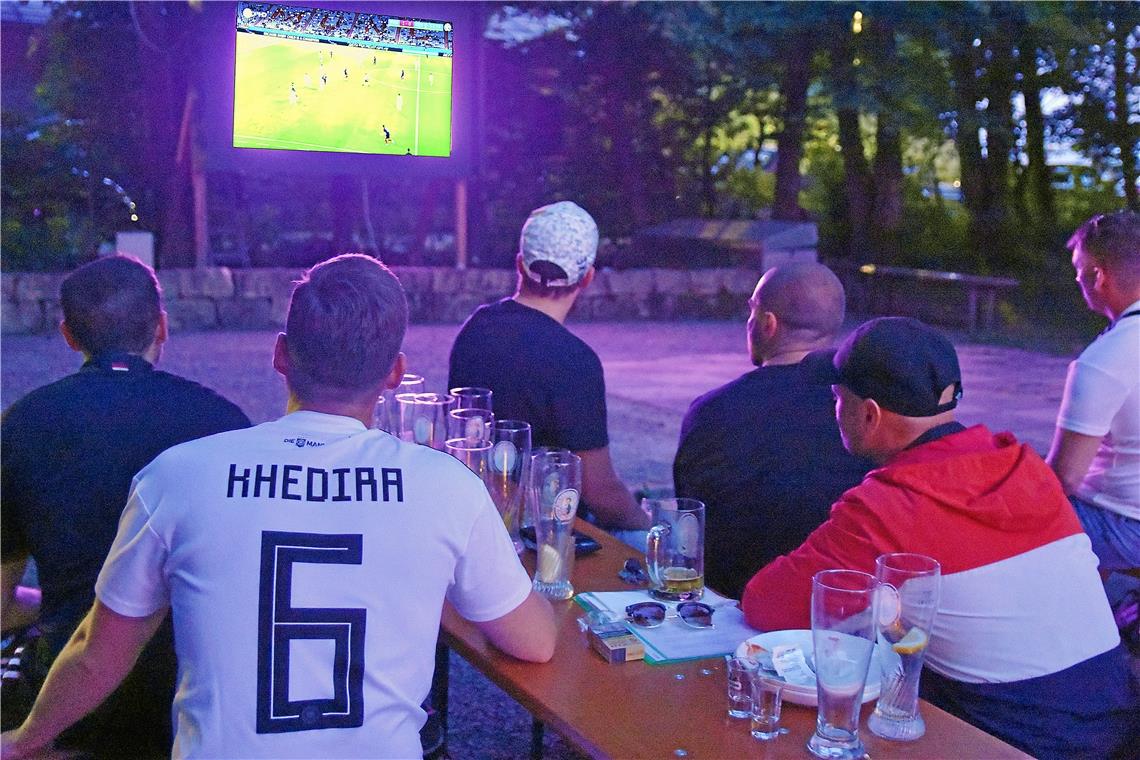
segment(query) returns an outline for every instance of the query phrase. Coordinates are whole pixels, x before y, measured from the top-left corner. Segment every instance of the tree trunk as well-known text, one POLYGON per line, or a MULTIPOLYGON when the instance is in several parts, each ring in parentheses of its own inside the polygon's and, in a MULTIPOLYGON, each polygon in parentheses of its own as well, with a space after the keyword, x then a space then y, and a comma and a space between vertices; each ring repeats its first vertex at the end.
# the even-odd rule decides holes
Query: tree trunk
POLYGON ((1052 226, 1055 220, 1054 201, 1049 168, 1046 161, 1045 140, 1045 124, 1040 101, 1040 81, 1036 72, 1036 48, 1024 49, 1020 50, 1023 60, 1028 56, 1028 62, 1022 67, 1025 107, 1028 186, 1032 200, 1031 207, 1034 213, 1036 224, 1043 228, 1052 226))
POLYGON ((876 149, 873 166, 873 184, 874 192, 870 226, 877 261, 897 261, 901 252, 900 244, 903 210, 903 181, 900 132, 897 123, 890 113, 883 111, 878 114, 876 149))
POLYGON ((854 108, 843 108, 838 111, 839 137, 841 152, 844 164, 844 182, 847 229, 847 257, 853 261, 870 259, 872 252, 869 245, 867 231, 871 216, 871 192, 867 161, 865 157, 859 122, 859 111, 854 108))
POLYGON ((981 264, 981 253, 987 246, 986 233, 981 222, 988 210, 988 202, 983 173, 984 166, 979 135, 981 125, 975 105, 979 98, 978 85, 975 74, 976 60, 969 40, 958 40, 956 48, 951 54, 950 61, 954 82, 957 116, 956 145, 960 161, 962 201, 970 216, 967 232, 967 250, 975 256, 975 264, 981 264))
POLYGON ((775 196, 773 206, 773 218, 779 220, 803 220, 808 214, 799 206, 798 197, 800 186, 799 165, 803 150, 803 138, 806 120, 807 92, 810 81, 810 62, 813 47, 811 37, 796 36, 786 49, 784 59, 786 63, 781 89, 784 98, 783 129, 778 138, 775 196))
MULTIPOLYGON (((900 244, 903 213, 903 183, 900 128, 892 112, 898 97, 893 88, 880 89, 876 133, 876 150, 872 167, 872 185, 873 189, 870 230, 876 261, 888 262, 897 261, 901 251, 900 244)), ((883 77, 886 83, 901 81, 897 54, 894 28, 887 17, 870 25, 871 38, 883 77)))
POLYGON ((860 128, 859 89, 852 61, 854 54, 852 34, 844 34, 842 42, 832 51, 832 68, 836 83, 838 137, 844 168, 843 179, 846 227, 844 249, 849 260, 855 262, 871 260, 872 254, 867 235, 871 212, 871 190, 869 172, 860 128))
POLYGON ((989 103, 986 114, 988 153, 985 172, 989 202, 986 216, 981 220, 985 226, 984 234, 989 242, 989 263, 1004 271, 1009 271, 1014 265, 1014 250, 1010 226, 1010 192, 1009 183, 1010 161, 1013 142, 1012 127, 1012 95, 1016 85, 1012 48, 1013 30, 1008 8, 1004 8, 998 34, 991 48, 993 54, 988 68, 989 78, 987 92, 989 103))
POLYGON ((1135 155, 1137 144, 1137 130, 1128 123, 1129 106, 1127 97, 1129 88, 1128 76, 1125 65, 1126 40, 1132 25, 1124 2, 1113 5, 1114 30, 1113 34, 1114 54, 1113 58, 1115 114, 1114 129, 1114 141, 1119 149, 1121 158, 1125 197, 1128 208, 1134 211, 1140 211, 1140 198, 1136 185, 1138 174, 1137 161, 1135 155))

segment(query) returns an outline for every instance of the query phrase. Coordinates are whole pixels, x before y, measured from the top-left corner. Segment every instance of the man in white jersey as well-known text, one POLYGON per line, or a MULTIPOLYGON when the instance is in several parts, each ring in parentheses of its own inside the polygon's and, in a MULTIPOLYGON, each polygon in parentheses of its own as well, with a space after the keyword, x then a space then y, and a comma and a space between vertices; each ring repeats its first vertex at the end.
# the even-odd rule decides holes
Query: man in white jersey
POLYGON ((1090 309, 1106 316, 1111 324, 1070 366, 1048 461, 1063 484, 1091 541, 1103 572, 1140 568, 1140 213, 1123 211, 1094 217, 1079 228, 1069 241, 1077 282, 1090 309))
POLYGON ((382 264, 362 255, 344 255, 312 267, 294 290, 285 333, 279 334, 272 361, 289 388, 288 415, 237 434, 216 435, 169 449, 136 475, 116 538, 96 585, 97 601, 53 667, 27 722, 3 738, 4 757, 24 757, 44 750, 58 733, 98 704, 127 671, 168 610, 173 607, 180 680, 175 701, 175 757, 419 757, 422 702, 429 691, 442 604, 446 598, 500 649, 523 660, 546 661, 552 656, 556 632, 550 605, 535 593, 481 481, 454 458, 367 428, 376 396, 402 379, 405 363, 399 349, 407 323, 407 305, 399 281, 382 264))

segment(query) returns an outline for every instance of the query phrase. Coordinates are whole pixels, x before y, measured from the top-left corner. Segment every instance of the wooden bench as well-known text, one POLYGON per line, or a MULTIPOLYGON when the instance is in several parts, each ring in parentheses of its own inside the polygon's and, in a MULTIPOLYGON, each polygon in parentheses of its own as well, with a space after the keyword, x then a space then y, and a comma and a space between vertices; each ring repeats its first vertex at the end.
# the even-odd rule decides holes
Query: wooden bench
POLYGON ((869 313, 908 315, 937 320, 927 302, 933 298, 935 290, 960 292, 965 294, 965 303, 953 309, 962 316, 960 323, 972 332, 979 329, 990 330, 995 326, 997 294, 1015 290, 1020 284, 1017 279, 872 264, 835 266, 844 282, 853 310, 869 313))

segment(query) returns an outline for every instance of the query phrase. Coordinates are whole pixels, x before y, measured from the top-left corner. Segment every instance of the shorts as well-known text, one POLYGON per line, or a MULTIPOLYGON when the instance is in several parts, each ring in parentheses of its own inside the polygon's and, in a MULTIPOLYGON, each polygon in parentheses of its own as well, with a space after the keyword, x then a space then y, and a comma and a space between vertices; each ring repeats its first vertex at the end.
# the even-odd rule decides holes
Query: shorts
POLYGON ((1099 557, 1101 570, 1126 570, 1140 567, 1140 520, 1136 520, 1092 504, 1075 496, 1068 497, 1082 525, 1091 540, 1093 552, 1099 557))

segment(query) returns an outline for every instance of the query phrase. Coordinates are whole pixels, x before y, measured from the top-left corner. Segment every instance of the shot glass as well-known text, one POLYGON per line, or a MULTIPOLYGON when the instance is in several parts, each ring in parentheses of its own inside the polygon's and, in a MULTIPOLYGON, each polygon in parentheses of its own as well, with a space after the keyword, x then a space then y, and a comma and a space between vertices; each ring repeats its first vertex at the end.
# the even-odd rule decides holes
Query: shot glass
POLYGON ((744 657, 728 656, 726 660, 727 690, 727 710, 730 717, 738 719, 747 719, 751 716, 752 702, 751 681, 758 672, 759 664, 753 659, 744 657))
POLYGON ((751 676, 751 735, 758 740, 767 741, 774 739, 780 734, 779 722, 781 714, 783 681, 757 672, 751 676))

